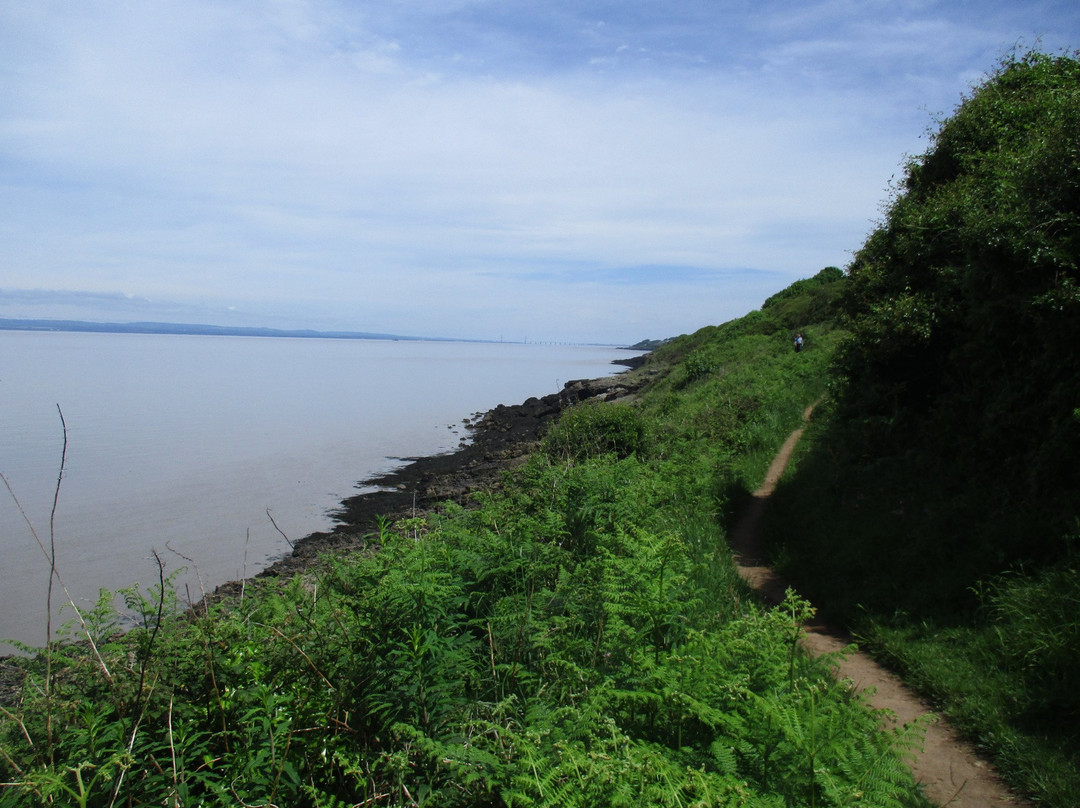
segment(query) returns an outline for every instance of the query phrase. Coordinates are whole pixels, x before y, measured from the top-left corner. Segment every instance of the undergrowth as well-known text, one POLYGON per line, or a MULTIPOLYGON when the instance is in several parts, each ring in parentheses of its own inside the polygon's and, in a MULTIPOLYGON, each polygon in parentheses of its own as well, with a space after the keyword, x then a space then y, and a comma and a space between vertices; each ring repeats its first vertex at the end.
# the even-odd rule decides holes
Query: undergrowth
POLYGON ((922 806, 904 760, 921 736, 921 726, 895 727, 833 676, 829 660, 808 660, 795 642, 813 608, 793 592, 780 607, 766 608, 751 598, 732 566, 724 526, 783 438, 823 388, 829 331, 796 357, 783 323, 756 315, 751 321, 676 340, 654 357, 652 386, 637 404, 588 404, 566 412, 527 463, 467 506, 450 504, 380 528, 363 554, 326 558, 290 581, 250 581, 241 598, 179 608, 166 576, 151 590, 124 593, 139 625, 118 633, 108 593, 87 625, 97 626, 93 652, 78 631, 18 661, 23 683, 0 710, 0 805, 581 806, 922 806), (708 363, 681 363, 693 351, 708 363))
POLYGON ((928 696, 993 759, 1008 781, 1050 807, 1080 805, 1080 569, 1077 562, 1080 341, 1080 139, 1080 61, 1034 53, 1008 57, 935 133, 928 153, 912 158, 881 223, 844 273, 831 267, 770 297, 759 312, 662 343, 639 372, 650 379, 633 403, 588 404, 566 412, 527 463, 466 507, 453 505, 380 527, 364 554, 326 559, 290 581, 258 580, 237 599, 180 609, 164 573, 156 589, 124 593, 140 625, 121 634, 109 592, 68 634, 4 668, 21 680, 0 702, 0 806, 229 805, 352 806, 914 806, 924 804, 903 762, 922 728, 894 726, 831 676, 829 660, 809 661, 796 648, 801 625, 818 605, 928 696), (776 449, 815 401, 823 401, 767 513, 774 557, 801 591, 771 610, 752 599, 732 568, 725 530, 760 481, 776 449), (807 343, 797 354, 789 340, 798 331, 807 343))
POLYGON ((832 405, 818 411, 792 471, 777 490, 767 515, 775 554, 789 580, 835 620, 847 623, 869 648, 927 694, 995 764, 1009 783, 1045 806, 1080 806, 1080 699, 1080 566, 1077 559, 1080 420, 1077 395, 1080 364, 1080 62, 1076 56, 1028 53, 1008 56, 935 130, 927 153, 911 158, 884 219, 854 258, 840 300, 850 337, 841 345, 832 374, 832 405))

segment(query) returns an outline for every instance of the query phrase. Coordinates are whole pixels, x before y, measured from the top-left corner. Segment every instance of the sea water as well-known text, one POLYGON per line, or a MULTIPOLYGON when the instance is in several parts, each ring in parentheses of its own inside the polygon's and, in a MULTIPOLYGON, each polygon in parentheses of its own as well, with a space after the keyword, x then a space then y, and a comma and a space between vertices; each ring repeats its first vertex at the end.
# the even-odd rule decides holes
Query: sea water
MULTIPOLYGON (((558 391, 567 380, 608 376, 621 370, 610 362, 633 355, 615 348, 491 343, 27 332, 0 332, 0 470, 7 484, 0 488, 0 638, 40 645, 45 641, 50 555, 70 596, 81 609, 96 600, 99 590, 158 583, 157 552, 169 571, 185 567, 177 586, 196 597, 226 581, 249 577, 290 551, 289 542, 333 526, 331 512, 365 480, 400 465, 404 458, 454 450, 468 435, 463 423, 481 411, 558 391)), ((56 581, 52 598, 54 608, 68 599, 56 581)), ((54 625, 74 615, 68 607, 53 618, 54 625)))

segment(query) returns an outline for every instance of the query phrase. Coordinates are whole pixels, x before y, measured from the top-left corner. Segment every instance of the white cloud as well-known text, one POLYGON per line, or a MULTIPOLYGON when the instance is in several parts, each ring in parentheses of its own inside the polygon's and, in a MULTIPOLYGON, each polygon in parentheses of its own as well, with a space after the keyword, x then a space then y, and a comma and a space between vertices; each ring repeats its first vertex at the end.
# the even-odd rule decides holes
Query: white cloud
MULTIPOLYGON (((630 3, 602 15, 588 4, 383 3, 283 0, 271 4, 159 3, 126 7, 108 2, 11 4, 0 10, 0 236, 5 240, 4 287, 119 292, 254 312, 252 316, 334 321, 334 327, 484 338, 525 320, 538 332, 569 329, 611 342, 686 330, 741 314, 787 283, 829 264, 843 264, 862 239, 905 152, 917 151, 929 114, 955 103, 973 70, 986 70, 1012 40, 1024 36, 1006 4, 960 10, 937 3, 767 3, 751 14, 734 14, 719 4, 687 0, 660 13, 649 3, 630 3), (569 265, 613 269, 654 265, 711 269, 726 281, 698 281, 700 294, 689 293, 684 273, 667 288, 597 285, 567 292, 558 270, 540 282, 544 269, 569 265)), ((1048 24, 1058 8, 1034 5, 1030 24, 1048 24)))

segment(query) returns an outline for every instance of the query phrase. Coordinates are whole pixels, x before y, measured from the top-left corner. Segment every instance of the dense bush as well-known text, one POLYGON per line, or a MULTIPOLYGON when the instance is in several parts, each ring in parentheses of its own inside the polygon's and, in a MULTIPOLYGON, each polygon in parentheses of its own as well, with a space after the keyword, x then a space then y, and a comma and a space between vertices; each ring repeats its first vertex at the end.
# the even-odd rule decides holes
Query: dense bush
POLYGON ((717 371, 716 363, 709 350, 699 348, 686 357, 684 361, 684 370, 686 381, 690 383, 700 380, 717 371))
POLYGON ((544 438, 543 449, 553 457, 578 460, 610 454, 623 458, 643 451, 645 447, 645 424, 639 412, 627 404, 604 403, 588 401, 564 414, 544 438))
POLYGON ((762 305, 762 311, 767 312, 777 327, 789 331, 805 330, 808 324, 834 321, 838 308, 838 301, 844 285, 839 282, 843 277, 843 271, 836 267, 826 267, 811 278, 798 281, 785 289, 769 297, 762 305))
POLYGON ((926 152, 910 160, 884 220, 853 259, 841 299, 850 335, 839 352, 832 384, 835 400, 810 429, 810 445, 771 503, 771 527, 777 557, 801 591, 835 618, 845 620, 881 655, 942 704, 956 723, 992 752, 1011 781, 1051 806, 1080 804, 1076 684, 1080 677, 1078 574, 1072 547, 1080 512, 1080 409, 1080 62, 1075 57, 1029 54, 1008 58, 939 125, 926 152))
MULTIPOLYGON (((882 502, 903 493, 935 511, 931 523, 952 523, 957 554, 972 558, 954 584, 962 590, 979 578, 1021 561, 1044 563, 1061 557, 1078 513, 1074 494, 1080 485, 1080 424, 1077 392, 1080 364, 1080 62, 1072 58, 1031 54, 1008 60, 941 125, 926 153, 909 162, 906 178, 883 223, 854 257, 843 299, 851 335, 839 354, 837 383, 840 418, 836 440, 859 494, 882 502)), ((918 512, 906 511, 907 528, 931 535, 918 512)))
POLYGON ((969 472, 988 482, 1006 477, 1008 490, 1025 495, 1046 488, 1075 490, 1080 478, 1076 383, 1080 375, 1080 82, 1080 62, 1072 58, 1033 54, 1008 60, 943 123, 926 153, 910 162, 905 183, 891 205, 884 224, 872 234, 851 265, 845 301, 853 332, 840 363, 845 384, 844 415, 884 421, 893 446, 936 445, 940 452, 968 458, 969 472))

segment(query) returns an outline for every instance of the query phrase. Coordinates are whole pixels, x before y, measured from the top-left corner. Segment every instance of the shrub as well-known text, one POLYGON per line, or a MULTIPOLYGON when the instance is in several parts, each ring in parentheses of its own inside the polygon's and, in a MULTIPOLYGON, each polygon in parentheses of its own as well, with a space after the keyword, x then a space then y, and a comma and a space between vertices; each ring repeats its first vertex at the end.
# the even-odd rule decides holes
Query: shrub
POLYGON ((717 370, 715 358, 706 349, 697 349, 689 354, 683 364, 687 383, 692 383, 712 374, 717 370))
POLYGON ((542 440, 543 451, 554 460, 578 460, 610 454, 622 458, 644 453, 646 432, 645 422, 639 411, 629 404, 589 401, 565 411, 542 440))

